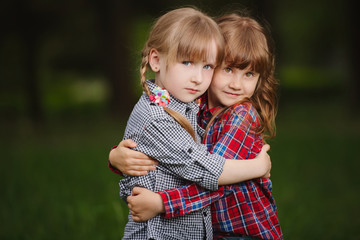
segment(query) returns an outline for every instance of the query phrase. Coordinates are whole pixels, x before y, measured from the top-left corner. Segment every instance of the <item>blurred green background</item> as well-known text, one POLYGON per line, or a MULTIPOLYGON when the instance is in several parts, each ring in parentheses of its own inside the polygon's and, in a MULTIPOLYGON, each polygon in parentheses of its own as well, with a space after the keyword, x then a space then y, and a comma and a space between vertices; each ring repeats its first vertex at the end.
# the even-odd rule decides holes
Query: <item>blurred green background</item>
POLYGON ((106 168, 109 149, 121 140, 128 115, 141 92, 138 71, 141 49, 153 20, 167 11, 176 7, 194 5, 214 16, 230 9, 252 8, 255 14, 265 17, 270 22, 276 45, 277 65, 276 76, 280 81, 281 89, 276 138, 270 141, 271 147, 273 191, 278 207, 278 212, 285 239, 360 239, 359 182, 357 178, 360 165, 356 150, 360 147, 359 47, 358 20, 356 9, 350 0, 293 0, 232 1, 222 0, 192 1, 175 1, 155 0, 151 1, 89 0, 6 0, 0 2, 0 112, 1 155, 0 180, 0 239, 120 239, 127 219, 127 207, 118 196, 118 177, 106 168))

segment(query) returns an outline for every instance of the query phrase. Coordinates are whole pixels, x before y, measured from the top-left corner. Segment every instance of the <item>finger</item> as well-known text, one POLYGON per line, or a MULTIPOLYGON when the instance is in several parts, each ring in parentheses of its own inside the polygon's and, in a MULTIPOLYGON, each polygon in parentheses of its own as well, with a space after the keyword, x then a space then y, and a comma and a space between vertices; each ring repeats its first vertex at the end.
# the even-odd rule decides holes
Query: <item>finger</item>
POLYGON ((133 148, 137 146, 137 144, 133 141, 131 139, 127 139, 122 141, 119 143, 119 146, 129 148, 133 148))
POLYGON ((129 170, 127 174, 127 175, 134 176, 144 176, 148 174, 148 171, 143 171, 129 170))
POLYGON ((137 195, 141 193, 141 189, 143 188, 140 187, 134 187, 132 190, 132 194, 133 196, 137 195))
POLYGON ((151 166, 158 165, 158 162, 155 160, 150 159, 145 155, 143 155, 147 158, 144 158, 140 155, 132 155, 131 157, 131 161, 132 165, 141 166, 151 166))
POLYGON ((262 151, 265 151, 266 152, 270 150, 270 145, 269 144, 265 144, 262 149, 262 151))
POLYGON ((151 171, 156 170, 156 166, 152 165, 147 166, 141 165, 129 165, 128 168, 128 170, 139 171, 151 171))
POLYGON ((157 164, 157 161, 153 159, 145 154, 141 152, 135 151, 135 150, 131 152, 130 153, 130 150, 128 154, 133 158, 134 158, 139 161, 145 161, 145 163, 150 164, 157 164))
POLYGON ((141 218, 135 215, 132 215, 132 218, 134 222, 141 222, 142 221, 141 218))
POLYGON ((145 191, 146 191, 146 189, 142 187, 134 187, 132 191, 132 195, 134 196, 140 194, 145 191))

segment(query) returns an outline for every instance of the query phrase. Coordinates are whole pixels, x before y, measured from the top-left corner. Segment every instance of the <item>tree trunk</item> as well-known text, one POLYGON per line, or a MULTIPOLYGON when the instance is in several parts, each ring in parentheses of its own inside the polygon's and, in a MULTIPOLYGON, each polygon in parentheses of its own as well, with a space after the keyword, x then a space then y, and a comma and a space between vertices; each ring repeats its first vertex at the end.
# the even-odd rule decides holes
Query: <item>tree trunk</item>
POLYGON ((128 116, 135 102, 135 98, 131 86, 131 71, 129 63, 130 56, 129 53, 129 21, 131 21, 130 14, 130 8, 128 5, 127 1, 122 2, 117 0, 111 0, 107 1, 99 1, 96 7, 98 12, 100 27, 100 41, 101 45, 100 50, 101 64, 109 82, 110 90, 110 96, 109 105, 112 116, 128 116))
POLYGON ((23 41, 24 47, 24 82, 25 92, 27 103, 28 114, 31 120, 36 124, 41 124, 44 119, 44 113, 41 98, 41 94, 39 81, 37 60, 38 52, 38 43, 40 31, 39 26, 37 26, 38 21, 38 17, 32 11, 29 5, 25 1, 20 1, 17 8, 18 9, 19 25, 20 32, 19 35, 23 41))
POLYGON ((359 14, 357 8, 355 8, 352 2, 346 0, 347 6, 347 23, 346 23, 348 31, 348 40, 349 44, 348 49, 350 66, 349 67, 350 72, 349 86, 348 85, 349 93, 348 98, 350 108, 358 114, 360 112, 355 110, 360 107, 360 78, 359 80, 360 72, 360 63, 359 65, 360 59, 359 60, 360 52, 360 45, 359 47, 360 39, 360 33, 359 29, 358 24, 360 20, 359 14))

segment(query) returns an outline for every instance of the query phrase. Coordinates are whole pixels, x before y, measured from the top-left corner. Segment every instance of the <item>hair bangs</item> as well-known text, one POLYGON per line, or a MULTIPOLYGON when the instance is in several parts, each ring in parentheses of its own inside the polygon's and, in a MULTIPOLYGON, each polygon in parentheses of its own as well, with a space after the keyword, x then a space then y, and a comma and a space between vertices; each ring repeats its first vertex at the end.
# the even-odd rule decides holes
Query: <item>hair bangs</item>
POLYGON ((241 69, 247 69, 258 72, 261 75, 265 76, 272 70, 268 67, 272 65, 272 54, 269 52, 267 38, 263 33, 263 29, 257 22, 250 18, 246 17, 242 17, 232 14, 218 19, 219 26, 222 30, 226 43, 224 64, 241 69))
POLYGON ((172 42, 169 52, 168 56, 169 62, 194 61, 199 61, 208 62, 212 64, 217 65, 221 64, 224 54, 224 40, 219 29, 216 24, 212 25, 200 19, 195 18, 185 22, 179 24, 183 30, 182 29, 183 34, 174 36, 175 38, 172 42), (215 56, 214 53, 214 46, 215 48, 215 56))
POLYGON ((252 29, 246 28, 239 32, 242 34, 235 34, 226 40, 227 42, 225 52, 226 60, 225 58, 225 63, 234 67, 241 69, 250 69, 263 75, 268 74, 268 66, 271 65, 271 57, 269 52, 268 52, 266 40, 263 35, 257 32, 252 29))
MULTIPOLYGON (((177 61, 189 60, 192 61, 213 61, 214 64, 216 64, 216 60, 217 56, 212 56, 212 39, 206 38, 202 36, 198 36, 192 35, 189 34, 188 36, 184 36, 179 43, 177 51, 177 61)), ((217 48, 216 50, 216 54, 218 52, 217 48)))

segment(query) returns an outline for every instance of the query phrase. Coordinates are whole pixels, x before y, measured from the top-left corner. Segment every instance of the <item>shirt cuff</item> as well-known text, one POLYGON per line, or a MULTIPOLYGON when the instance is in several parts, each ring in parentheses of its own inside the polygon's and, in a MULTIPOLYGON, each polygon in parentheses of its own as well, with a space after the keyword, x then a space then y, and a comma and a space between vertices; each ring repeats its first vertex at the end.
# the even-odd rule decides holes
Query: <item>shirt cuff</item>
POLYGON ((162 214, 162 217, 168 219, 184 215, 184 208, 182 200, 181 202, 182 197, 177 189, 173 189, 175 190, 159 191, 157 192, 161 197, 162 198, 165 210, 165 213, 162 214))

